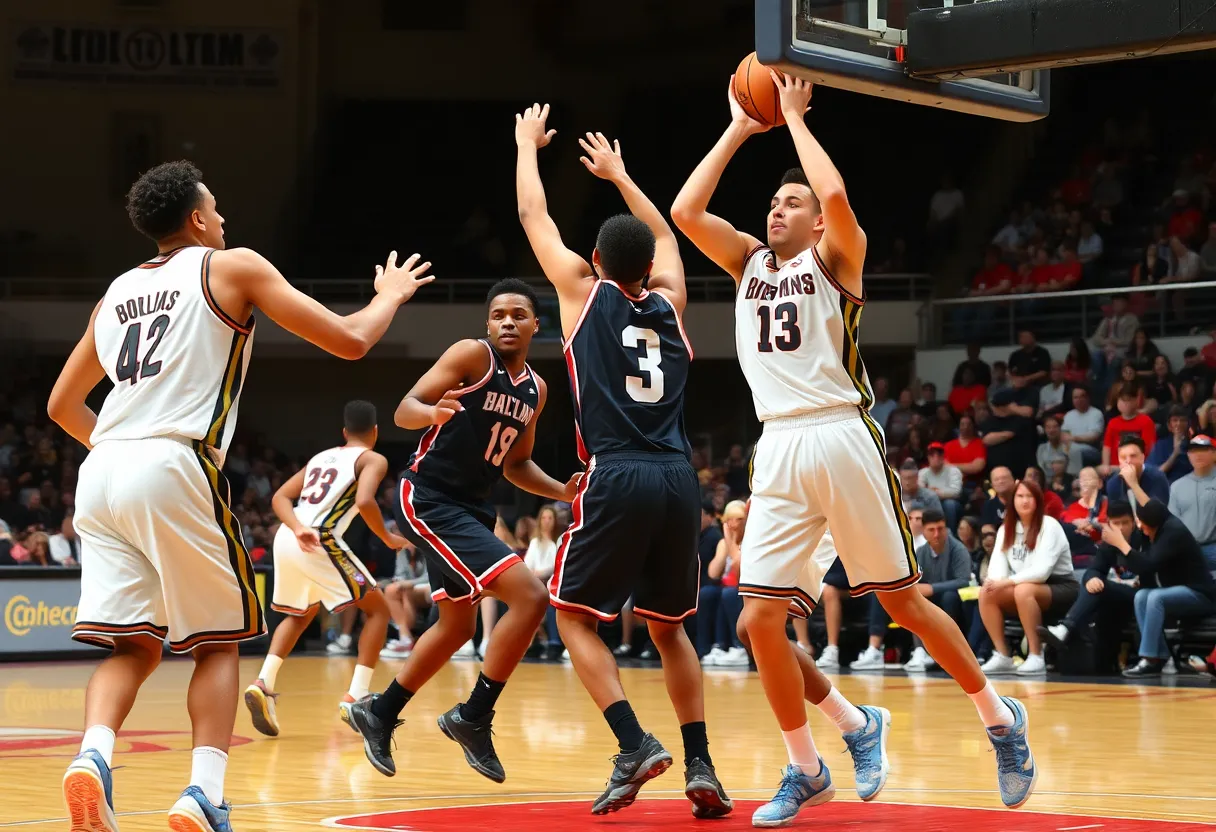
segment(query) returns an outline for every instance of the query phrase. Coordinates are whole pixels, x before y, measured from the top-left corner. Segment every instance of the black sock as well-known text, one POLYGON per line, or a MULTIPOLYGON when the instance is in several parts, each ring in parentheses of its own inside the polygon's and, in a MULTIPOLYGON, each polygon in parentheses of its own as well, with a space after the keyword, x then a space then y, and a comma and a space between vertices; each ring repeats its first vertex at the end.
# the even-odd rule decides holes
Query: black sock
POLYGON ((462 719, 473 721, 478 720, 492 712, 498 698, 505 686, 505 682, 495 681, 487 677, 484 673, 480 673, 477 681, 466 703, 460 705, 460 714, 462 719))
POLYGON ((612 704, 604 710, 603 714, 618 741, 619 746, 622 753, 627 753, 638 750, 644 739, 644 733, 632 708, 627 700, 621 700, 612 704))
POLYGON ((685 754, 685 766, 689 765, 693 759, 699 759, 708 765, 713 765, 708 750, 708 742, 705 721, 681 724, 681 730, 685 754))
POLYGON ((371 712, 379 719, 386 722, 395 722, 406 705, 415 694, 404 688, 394 679, 386 690, 372 703, 371 712))

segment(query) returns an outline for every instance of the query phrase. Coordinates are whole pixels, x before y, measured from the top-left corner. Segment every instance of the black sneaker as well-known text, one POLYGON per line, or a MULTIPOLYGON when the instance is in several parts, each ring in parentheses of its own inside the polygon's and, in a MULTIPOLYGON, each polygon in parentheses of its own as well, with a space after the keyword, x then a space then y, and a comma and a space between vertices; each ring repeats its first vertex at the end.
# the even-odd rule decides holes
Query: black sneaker
POLYGON ((598 815, 616 811, 627 807, 633 803, 642 785, 666 771, 673 763, 672 756, 653 735, 646 733, 640 747, 632 752, 618 754, 612 758, 615 766, 604 793, 593 804, 592 813, 598 815))
POLYGON ((396 772, 395 764, 392 755, 392 741, 394 730, 405 722, 399 719, 391 724, 377 717, 372 711, 372 704, 380 698, 380 694, 370 694, 349 706, 350 726, 363 737, 365 753, 370 763, 380 772, 386 776, 394 776, 396 772))
POLYGON ((1036 628, 1037 632, 1041 639, 1052 646, 1057 650, 1062 650, 1067 649, 1067 643, 1071 637, 1071 630, 1064 622, 1050 627, 1041 625, 1036 628))
POLYGON ((459 704, 438 718, 438 725, 443 733, 462 747, 467 762, 476 771, 496 783, 502 783, 505 779, 505 772, 493 746, 491 724, 495 711, 491 711, 479 720, 467 720, 461 716, 459 704))
POLYGON ((722 817, 730 813, 733 808, 733 802, 726 794, 717 777, 713 766, 695 757, 687 766, 685 772, 686 789, 685 794, 692 803, 692 814, 697 819, 710 819, 722 817))
POLYGON ((1161 676, 1162 672, 1163 662, 1153 661, 1142 657, 1139 662, 1134 666, 1130 666, 1123 671, 1122 676, 1130 678, 1151 678, 1161 676))

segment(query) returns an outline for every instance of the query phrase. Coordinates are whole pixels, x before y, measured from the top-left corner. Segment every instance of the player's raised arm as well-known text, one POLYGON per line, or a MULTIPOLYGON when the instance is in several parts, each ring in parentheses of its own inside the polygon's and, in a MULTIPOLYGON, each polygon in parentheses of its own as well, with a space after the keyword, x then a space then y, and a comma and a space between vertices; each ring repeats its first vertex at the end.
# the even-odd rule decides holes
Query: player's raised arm
POLYGON ((349 360, 361 359, 383 336, 399 307, 410 299, 419 287, 434 280, 434 276, 423 276, 431 264, 427 262, 419 264, 419 255, 415 254, 398 266, 396 251, 391 253, 385 266, 376 266, 375 286, 377 295, 365 308, 346 316, 338 315, 293 287, 269 261, 252 250, 239 248, 214 252, 207 263, 207 282, 221 309, 246 309, 251 305, 263 311, 280 326, 338 357, 349 360))
POLYGON ((408 430, 416 430, 445 423, 457 412, 463 409, 458 399, 458 388, 469 381, 485 375, 489 354, 484 345, 477 340, 467 339, 456 343, 419 379, 399 404, 394 416, 395 424, 408 430))
POLYGON ((97 416, 86 403, 87 396, 105 376, 105 372, 98 359, 94 333, 95 321, 101 305, 100 300, 92 313, 84 334, 70 355, 59 375, 48 399, 48 416, 76 440, 91 450, 90 436, 96 426, 97 416))
POLYGON ((516 116, 517 167, 516 178, 518 214, 530 244, 546 277, 556 288, 559 298, 580 307, 590 291, 590 284, 586 279, 593 274, 591 267, 583 258, 565 246, 557 227, 547 210, 547 202, 538 167, 537 151, 549 143, 557 131, 545 129, 550 106, 535 104, 516 116))
POLYGON ((369 450, 361 454, 355 464, 357 482, 355 503, 358 511, 370 530, 374 534, 389 548, 395 551, 404 548, 408 541, 402 536, 389 532, 385 525, 376 497, 381 484, 388 472, 388 461, 381 453, 369 450))
POLYGON ((782 110, 795 144, 800 164, 813 192, 820 203, 824 219, 823 235, 816 248, 834 278, 845 290, 858 297, 862 296, 862 272, 867 244, 866 237, 850 205, 842 177, 823 148, 810 131, 804 120, 812 92, 812 83, 790 76, 772 72, 772 78, 778 87, 782 110))
POLYGON ((575 496, 578 481, 582 474, 576 473, 564 484, 547 475, 530 457, 534 446, 536 426, 547 399, 547 384, 536 375, 538 386, 538 400, 535 413, 523 433, 512 446, 503 464, 503 474, 508 481, 522 490, 557 501, 572 502, 575 496))
POLYGON ((761 243, 752 235, 737 231, 728 221, 707 211, 709 202, 728 163, 738 149, 750 135, 768 130, 768 126, 752 119, 746 114, 734 96, 734 79, 732 75, 728 96, 732 119, 731 124, 710 152, 695 169, 677 196, 671 210, 673 222, 703 253, 735 279, 740 280, 747 255, 761 243))
POLYGON ((660 211, 642 191, 626 172, 621 154, 619 140, 611 143, 602 133, 589 133, 578 141, 586 153, 580 160, 595 176, 613 183, 619 190, 631 213, 650 228, 656 239, 654 259, 647 288, 663 292, 681 315, 686 304, 687 295, 683 266, 676 237, 660 211))

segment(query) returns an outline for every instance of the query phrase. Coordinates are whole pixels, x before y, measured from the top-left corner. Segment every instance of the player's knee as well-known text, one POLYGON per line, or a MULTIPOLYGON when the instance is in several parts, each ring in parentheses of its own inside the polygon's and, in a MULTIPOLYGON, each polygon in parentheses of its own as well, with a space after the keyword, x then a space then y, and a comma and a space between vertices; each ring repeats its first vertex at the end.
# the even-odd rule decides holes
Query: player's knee
POLYGON ((650 638, 656 648, 663 652, 667 647, 676 645, 681 639, 686 637, 682 622, 662 622, 661 621, 647 621, 647 627, 650 638))
POLYGON ((549 605, 549 595, 544 585, 538 580, 532 580, 521 589, 519 602, 517 602, 521 609, 527 610, 530 618, 534 618, 538 623, 543 619, 549 605))
POLYGON ((788 603, 782 600, 754 599, 749 597, 745 603, 740 619, 741 624, 747 632, 755 632, 759 629, 780 629, 784 637, 785 622, 788 614, 788 603))
POLYGON ((388 604, 384 594, 379 591, 372 591, 365 596, 359 604, 359 608, 370 617, 387 617, 389 613, 388 604))

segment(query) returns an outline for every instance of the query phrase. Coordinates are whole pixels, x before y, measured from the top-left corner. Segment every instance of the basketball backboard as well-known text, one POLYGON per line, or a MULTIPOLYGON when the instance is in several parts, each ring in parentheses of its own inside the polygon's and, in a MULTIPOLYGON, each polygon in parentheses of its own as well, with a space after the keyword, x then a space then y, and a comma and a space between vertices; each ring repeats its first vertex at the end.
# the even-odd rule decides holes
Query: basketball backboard
POLYGON ((906 72, 905 57, 910 46, 907 36, 908 14, 925 8, 949 8, 971 0, 756 0, 756 50, 759 61, 819 84, 892 99, 1014 121, 1034 121, 1049 114, 1049 71, 1031 70, 990 76, 943 81, 915 79, 906 72))

